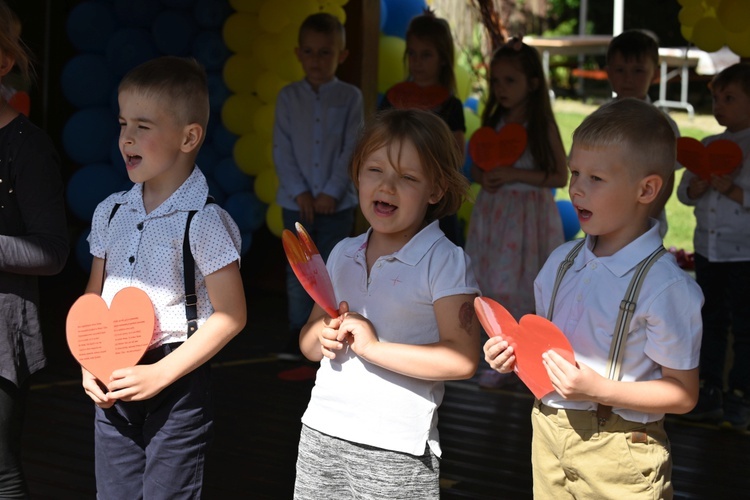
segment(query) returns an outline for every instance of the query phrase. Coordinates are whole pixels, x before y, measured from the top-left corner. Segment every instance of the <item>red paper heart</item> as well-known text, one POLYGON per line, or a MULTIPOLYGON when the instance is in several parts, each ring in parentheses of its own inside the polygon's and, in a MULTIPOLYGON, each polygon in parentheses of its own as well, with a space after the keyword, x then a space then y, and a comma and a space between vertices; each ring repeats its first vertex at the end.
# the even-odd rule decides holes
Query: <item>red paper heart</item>
POLYGON ((677 141, 677 161, 690 171, 704 180, 708 180, 713 175, 719 176, 731 173, 742 163, 743 155, 741 148, 733 141, 722 139, 714 141, 706 146, 696 139, 688 137, 679 137, 677 141))
POLYGON ((66 335, 69 348, 76 360, 102 383, 107 384, 114 370, 135 365, 141 358, 148 347, 153 335, 155 319, 153 304, 145 292, 135 287, 125 287, 114 296, 109 309, 101 296, 91 293, 83 294, 70 308, 66 323, 66 335))
POLYGON ((390 88, 387 93, 387 100, 397 109, 409 109, 432 110, 438 107, 450 97, 450 91, 446 87, 438 85, 426 86, 422 86, 410 81, 399 83, 390 88))
POLYGON ((496 132, 492 127, 481 127, 473 133, 469 142, 469 152, 474 163, 484 171, 489 171, 497 167, 512 166, 521 156, 527 147, 527 135, 526 130, 522 125, 515 123, 509 123, 496 132))
POLYGON ((484 297, 476 297, 474 303, 474 307, 480 322, 489 336, 500 336, 510 344, 514 349, 516 359, 514 370, 519 377, 535 396, 540 399, 554 390, 543 363, 542 353, 553 350, 575 365, 575 360, 572 347, 563 333, 550 321, 537 315, 527 314, 521 318, 520 323, 502 306, 494 300, 484 297))

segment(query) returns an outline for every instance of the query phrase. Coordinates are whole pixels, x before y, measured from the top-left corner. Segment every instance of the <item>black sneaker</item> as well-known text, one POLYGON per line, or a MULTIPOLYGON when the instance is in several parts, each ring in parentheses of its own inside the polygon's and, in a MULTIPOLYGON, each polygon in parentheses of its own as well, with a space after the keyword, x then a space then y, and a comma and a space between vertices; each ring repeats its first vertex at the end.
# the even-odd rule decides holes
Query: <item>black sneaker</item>
POLYGON ((710 384, 705 384, 702 382, 700 387, 699 398, 695 408, 686 414, 682 415, 682 418, 692 421, 712 421, 718 423, 722 418, 724 413, 722 392, 720 388, 710 384))
POLYGON ((741 390, 734 390, 725 394, 724 399, 722 427, 731 428, 735 430, 743 431, 747 429, 750 422, 750 401, 741 390))

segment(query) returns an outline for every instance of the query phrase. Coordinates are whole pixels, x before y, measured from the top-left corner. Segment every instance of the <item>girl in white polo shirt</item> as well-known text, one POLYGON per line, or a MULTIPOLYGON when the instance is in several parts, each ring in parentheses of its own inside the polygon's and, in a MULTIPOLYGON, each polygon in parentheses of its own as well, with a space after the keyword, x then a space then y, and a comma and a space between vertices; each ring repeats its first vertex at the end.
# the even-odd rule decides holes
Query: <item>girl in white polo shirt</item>
POLYGON ((339 242, 326 262, 340 306, 340 316, 332 320, 317 304, 300 336, 300 348, 308 359, 321 362, 309 405, 302 419, 303 425, 299 447, 295 493, 297 499, 343 498, 355 491, 368 498, 439 498, 439 448, 436 412, 444 396, 444 380, 471 378, 478 366, 479 324, 474 314, 473 299, 480 293, 466 254, 440 231, 437 219, 458 209, 467 189, 467 180, 460 174, 461 155, 446 124, 428 111, 393 110, 380 114, 365 132, 353 155, 349 171, 359 192, 360 209, 371 226, 365 234, 339 242))

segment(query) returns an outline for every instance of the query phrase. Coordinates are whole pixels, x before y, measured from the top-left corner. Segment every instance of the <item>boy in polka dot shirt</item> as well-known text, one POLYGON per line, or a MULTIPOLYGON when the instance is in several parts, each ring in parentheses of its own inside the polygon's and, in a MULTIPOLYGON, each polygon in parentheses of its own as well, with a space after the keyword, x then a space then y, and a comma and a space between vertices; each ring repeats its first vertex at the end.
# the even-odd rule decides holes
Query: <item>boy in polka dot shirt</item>
POLYGON ((109 305, 119 290, 132 286, 144 290, 153 302, 156 318, 153 335, 147 352, 137 365, 115 370, 109 380, 100 381, 83 368, 82 385, 95 404, 95 454, 97 494, 102 498, 200 498, 205 450, 212 433, 213 418, 210 403, 210 380, 207 362, 246 325, 246 303, 239 269, 241 234, 230 216, 215 203, 209 203, 206 179, 194 162, 205 135, 209 112, 206 73, 195 60, 175 57, 160 57, 137 67, 124 76, 118 90, 120 132, 119 145, 130 178, 135 184, 128 192, 116 193, 101 202, 94 213, 89 240, 93 261, 86 292, 100 294, 109 305), (182 252, 188 226, 190 250, 195 262, 195 294, 197 298, 197 330, 189 336, 182 252), (188 212, 196 212, 188 225, 188 212))

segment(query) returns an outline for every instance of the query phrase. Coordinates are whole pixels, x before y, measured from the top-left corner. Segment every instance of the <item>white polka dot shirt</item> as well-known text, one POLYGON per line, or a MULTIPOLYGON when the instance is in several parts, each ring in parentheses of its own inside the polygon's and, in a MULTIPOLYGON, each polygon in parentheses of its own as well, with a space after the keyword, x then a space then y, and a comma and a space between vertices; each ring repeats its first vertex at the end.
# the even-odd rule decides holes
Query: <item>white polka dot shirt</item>
POLYGON ((233 262, 240 260, 241 237, 237 226, 229 214, 215 203, 206 204, 209 187, 202 172, 196 167, 188 179, 166 200, 156 209, 147 214, 142 201, 142 184, 135 184, 130 191, 113 194, 99 204, 94 213, 89 241, 91 254, 99 258, 106 258, 106 280, 101 294, 108 306, 117 292, 125 287, 134 286, 146 292, 154 305, 156 320, 150 348, 166 343, 185 341, 187 337, 182 249, 188 211, 198 210, 190 223, 190 245, 196 265, 195 278, 198 301, 198 327, 213 313, 205 283, 205 277, 233 262), (122 204, 110 222, 109 218, 115 203, 122 204))

